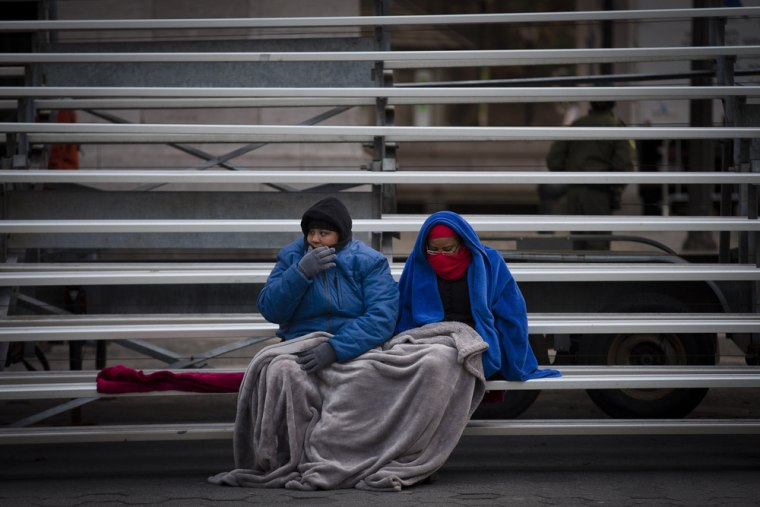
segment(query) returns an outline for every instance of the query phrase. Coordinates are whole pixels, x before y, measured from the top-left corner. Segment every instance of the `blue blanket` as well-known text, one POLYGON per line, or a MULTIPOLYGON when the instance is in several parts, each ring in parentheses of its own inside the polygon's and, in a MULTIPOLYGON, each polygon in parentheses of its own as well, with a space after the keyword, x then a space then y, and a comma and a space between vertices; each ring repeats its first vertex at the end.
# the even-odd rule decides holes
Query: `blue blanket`
POLYGON ((557 370, 539 369, 528 339, 528 325, 525 301, 514 279, 499 252, 482 244, 469 223, 455 212, 443 211, 431 215, 423 224, 412 251, 408 258, 399 282, 400 300, 400 316, 395 333, 443 320, 444 310, 438 290, 436 274, 428 262, 426 256, 426 238, 431 228, 438 223, 445 224, 455 230, 472 252, 472 260, 467 272, 471 305, 476 330, 488 345, 488 349, 482 356, 484 373, 487 379, 499 372, 505 379, 521 381, 533 378, 561 376, 557 370))

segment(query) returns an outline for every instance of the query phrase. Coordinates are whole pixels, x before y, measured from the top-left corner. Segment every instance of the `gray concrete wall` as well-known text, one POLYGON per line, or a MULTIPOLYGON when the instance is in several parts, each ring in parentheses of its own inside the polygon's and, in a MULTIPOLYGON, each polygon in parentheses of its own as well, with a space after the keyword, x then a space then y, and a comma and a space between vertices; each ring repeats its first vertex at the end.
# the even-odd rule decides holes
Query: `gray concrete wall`
MULTIPOLYGON (((314 64, 221 64, 138 64, 114 66, 48 66, 48 84, 80 84, 114 86, 362 86, 372 85, 369 64, 318 65, 314 64)), ((60 32, 58 41, 63 44, 85 43, 96 50, 133 46, 138 51, 147 42, 169 51, 190 50, 200 44, 213 51, 234 50, 238 51, 365 50, 372 48, 366 41, 358 40, 359 31, 352 28, 337 31, 343 40, 335 40, 335 29, 223 30, 163 30, 60 32)), ((58 19, 117 19, 315 16, 357 16, 360 11, 360 1, 331 0, 318 2, 241 0, 195 1, 186 0, 82 1, 58 2, 58 19)), ((369 160, 370 154, 358 144, 271 144, 231 161, 240 168, 327 169, 356 169, 369 160)), ((148 123, 284 125, 300 123, 329 109, 325 107, 300 108, 144 110, 138 111, 108 111, 130 122, 148 123)), ((195 168, 201 163, 199 159, 164 145, 125 146, 119 145, 89 145, 82 148, 80 165, 84 168, 195 168)), ((325 122, 334 125, 364 125, 373 121, 374 112, 366 108, 354 108, 325 122)), ((196 145, 202 149, 219 157, 241 145, 196 145)), ((220 187, 225 190, 266 190, 261 185, 220 187)), ((104 122, 99 118, 81 111, 78 122, 104 122)), ((170 186, 163 189, 183 189, 192 187, 170 186)))

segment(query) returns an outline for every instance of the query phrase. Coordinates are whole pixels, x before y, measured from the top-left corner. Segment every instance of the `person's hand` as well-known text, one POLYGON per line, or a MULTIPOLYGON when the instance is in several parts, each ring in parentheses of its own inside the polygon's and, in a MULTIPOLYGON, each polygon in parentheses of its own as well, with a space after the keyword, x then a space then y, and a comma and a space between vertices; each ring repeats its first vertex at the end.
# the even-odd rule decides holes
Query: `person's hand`
POLYGON ((335 261, 336 258, 335 249, 327 246, 320 246, 309 251, 299 262, 298 267, 300 270, 306 277, 311 278, 318 273, 322 271, 336 266, 335 261))
POLYGON ((337 359, 336 354, 332 346, 329 343, 325 342, 299 355, 296 361, 300 364, 301 369, 311 374, 316 372, 335 362, 337 359))

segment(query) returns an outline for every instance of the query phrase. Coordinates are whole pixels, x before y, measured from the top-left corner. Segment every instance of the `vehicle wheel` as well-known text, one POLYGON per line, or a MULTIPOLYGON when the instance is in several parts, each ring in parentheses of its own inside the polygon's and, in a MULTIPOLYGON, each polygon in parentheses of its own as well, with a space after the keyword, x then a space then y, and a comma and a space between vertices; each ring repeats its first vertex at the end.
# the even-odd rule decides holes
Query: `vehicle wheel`
MULTIPOLYGON (((582 364, 652 366, 691 365, 704 365, 715 364, 716 336, 707 334, 630 334, 623 333, 616 335, 592 335, 584 336, 580 346, 582 364)), ((613 418, 679 418, 689 414, 702 400, 709 389, 619 389, 587 390, 589 397, 603 411, 613 418)), ((637 297, 621 301, 607 311, 623 313, 687 313, 689 308, 676 300, 659 294, 642 294, 637 297)))
MULTIPOLYGON (((539 396, 540 390, 531 390, 527 391, 505 391, 503 401, 490 403, 484 403, 479 406, 473 414, 472 419, 508 419, 515 418, 521 414, 529 408, 539 396)), ((531 347, 540 365, 549 365, 549 360, 548 349, 545 341, 542 336, 537 336, 531 335, 530 338, 531 347)))

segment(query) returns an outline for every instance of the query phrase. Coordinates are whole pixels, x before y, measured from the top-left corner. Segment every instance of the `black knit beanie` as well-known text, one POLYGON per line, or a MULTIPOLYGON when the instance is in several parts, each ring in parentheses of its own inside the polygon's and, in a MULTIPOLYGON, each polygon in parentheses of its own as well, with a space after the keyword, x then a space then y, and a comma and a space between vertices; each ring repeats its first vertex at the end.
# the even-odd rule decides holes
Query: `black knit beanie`
POLYGON ((301 222, 301 228, 305 237, 309 230, 314 228, 334 231, 338 233, 339 237, 339 241, 335 246, 336 251, 340 250, 348 244, 352 238, 352 220, 346 207, 341 201, 334 197, 329 197, 319 201, 308 209, 303 215, 301 222))

